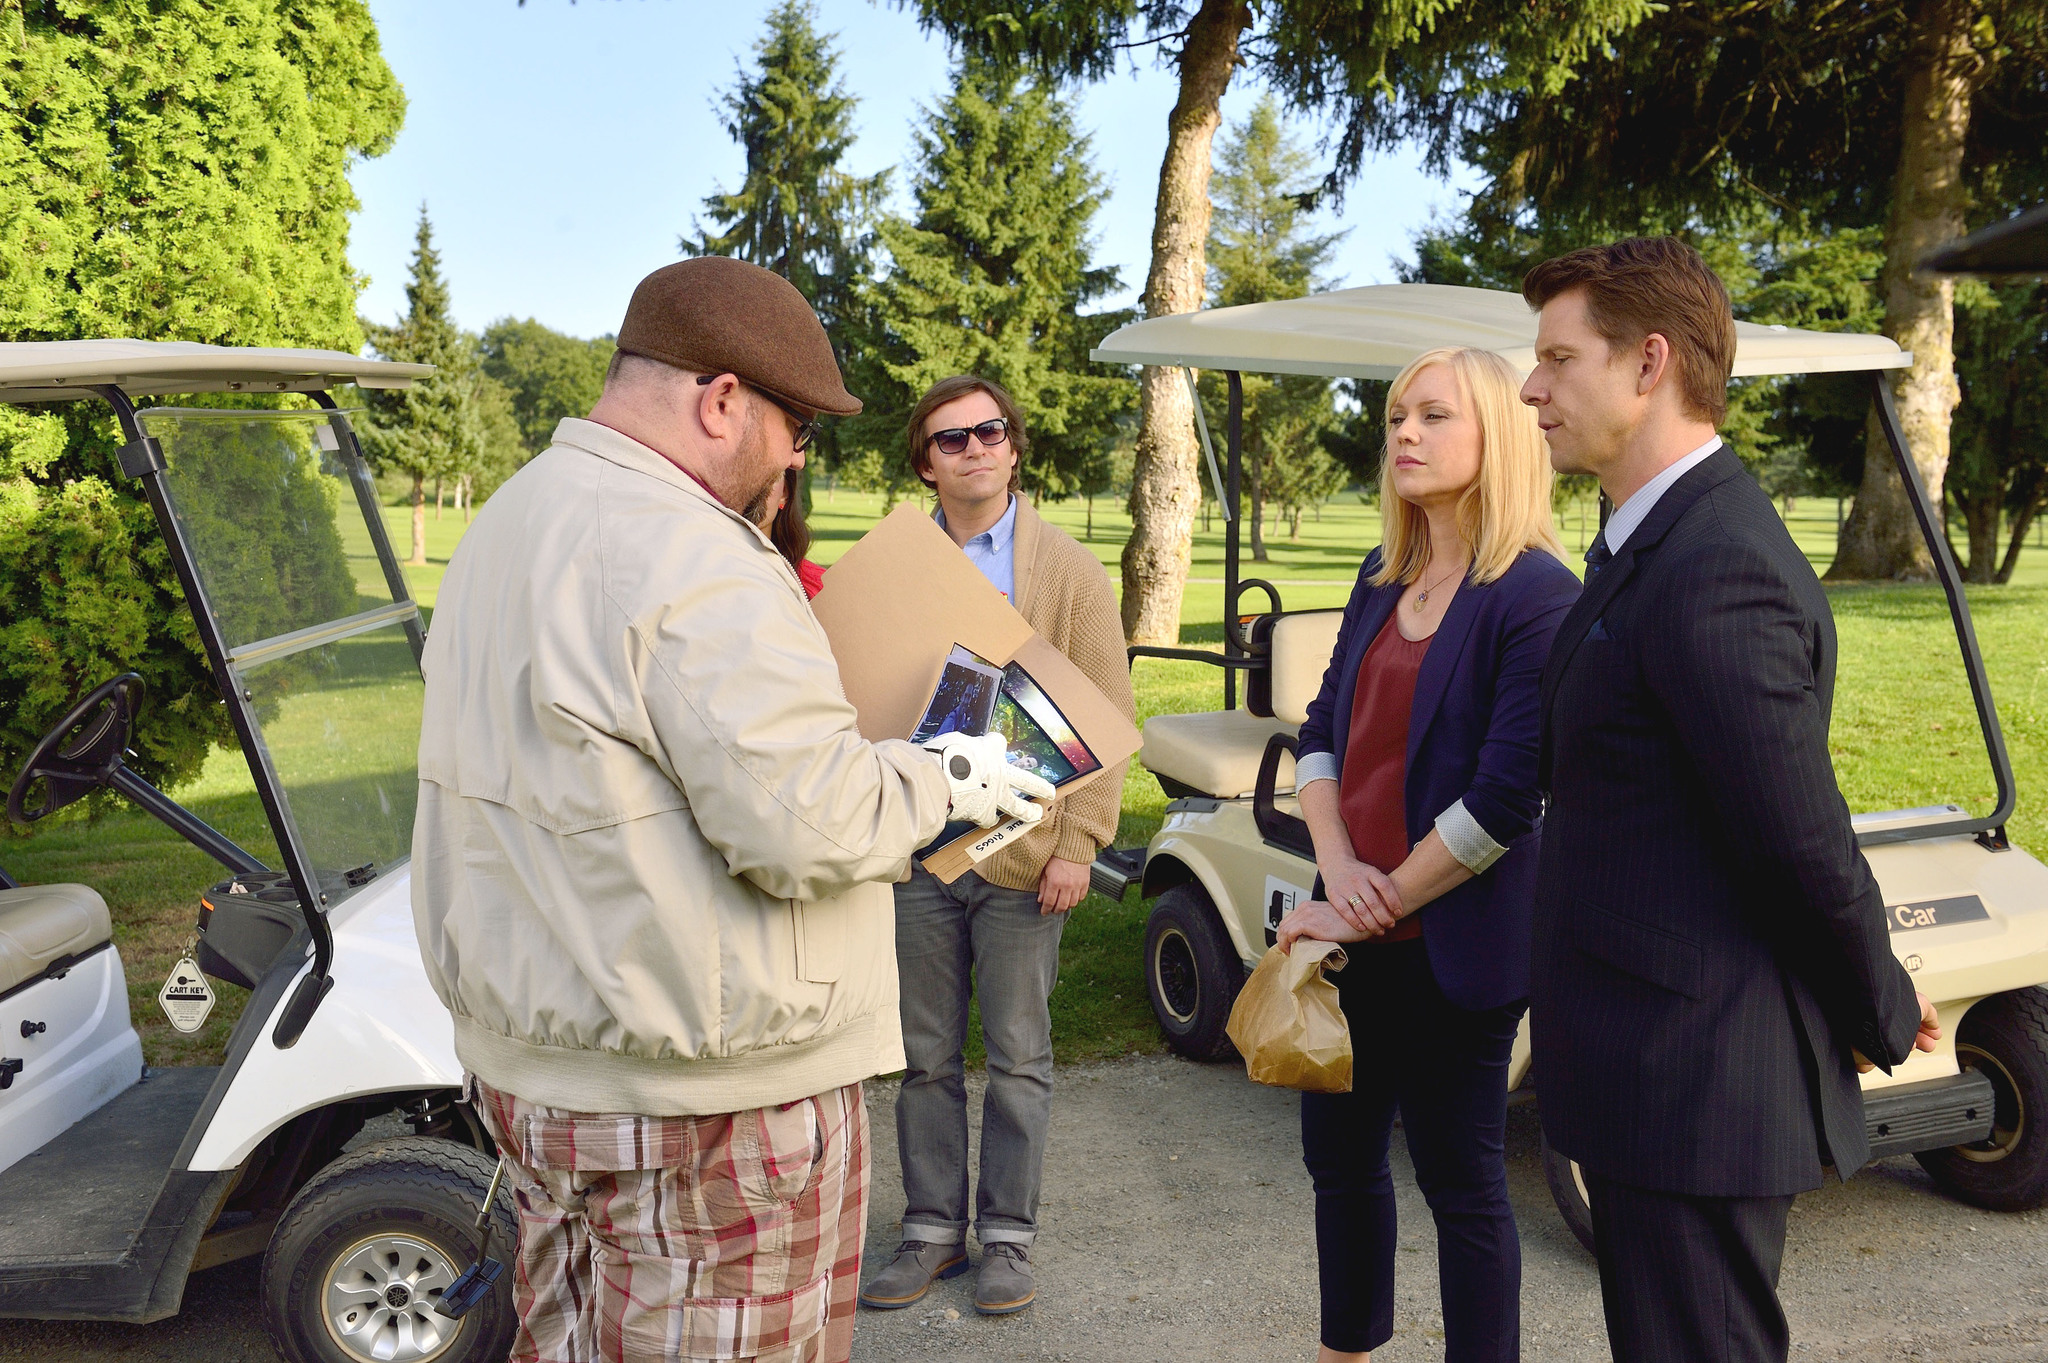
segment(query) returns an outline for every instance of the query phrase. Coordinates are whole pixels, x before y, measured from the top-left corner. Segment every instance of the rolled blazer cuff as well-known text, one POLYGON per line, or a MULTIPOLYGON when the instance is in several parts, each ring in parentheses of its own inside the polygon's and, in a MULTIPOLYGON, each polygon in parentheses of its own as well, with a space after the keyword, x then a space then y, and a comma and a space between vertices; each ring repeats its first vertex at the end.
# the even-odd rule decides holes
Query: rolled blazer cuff
POLYGON ((1297 756, 1295 787, 1297 791, 1314 781, 1323 780, 1338 781, 1341 776, 1341 764, 1332 752, 1312 752, 1297 756))
POLYGON ((1444 810, 1437 818, 1434 826, 1446 847, 1457 861, 1476 876, 1485 872, 1508 849, 1490 836, 1460 799, 1444 810))

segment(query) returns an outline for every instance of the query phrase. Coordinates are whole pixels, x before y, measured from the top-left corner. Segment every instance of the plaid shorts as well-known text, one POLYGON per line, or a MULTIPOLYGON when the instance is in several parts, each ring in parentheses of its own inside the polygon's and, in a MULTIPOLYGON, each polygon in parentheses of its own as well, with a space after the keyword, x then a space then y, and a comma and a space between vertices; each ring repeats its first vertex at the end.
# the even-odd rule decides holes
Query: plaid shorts
POLYGON ((638 1363, 642 1360, 757 1359, 767 1363, 843 1363, 850 1355, 868 1186, 867 1117, 860 1083, 779 1107, 689 1118, 579 1113, 535 1105, 470 1077, 472 1100, 503 1155, 520 1210, 521 1234, 513 1293, 520 1325, 512 1357, 515 1363, 638 1363))

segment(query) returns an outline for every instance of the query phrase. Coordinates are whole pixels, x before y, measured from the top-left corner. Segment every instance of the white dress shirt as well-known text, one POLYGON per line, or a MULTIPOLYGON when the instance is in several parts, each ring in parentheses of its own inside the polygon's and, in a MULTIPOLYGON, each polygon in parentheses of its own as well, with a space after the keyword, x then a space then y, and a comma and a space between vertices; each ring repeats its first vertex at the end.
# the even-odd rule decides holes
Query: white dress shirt
POLYGON ((1666 491, 1688 472, 1702 462, 1723 443, 1717 435, 1704 444, 1667 467, 1611 512, 1602 535, 1610 553, 1618 553, 1629 537, 1645 520, 1666 491))

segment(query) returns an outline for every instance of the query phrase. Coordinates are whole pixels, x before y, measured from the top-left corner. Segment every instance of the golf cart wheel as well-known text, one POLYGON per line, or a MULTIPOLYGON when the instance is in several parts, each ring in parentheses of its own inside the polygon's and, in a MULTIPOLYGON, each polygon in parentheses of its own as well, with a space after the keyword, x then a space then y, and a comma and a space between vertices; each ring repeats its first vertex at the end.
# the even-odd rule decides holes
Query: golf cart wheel
POLYGON ((1595 1249, 1595 1238, 1588 1191, 1579 1165, 1550 1146, 1546 1138, 1540 1138, 1540 1153, 1545 1179, 1562 1220, 1582 1246, 1591 1254, 1595 1249))
MULTIPOLYGON (((301 1191, 284 1214, 263 1261, 261 1295, 266 1327, 276 1350, 290 1363, 500 1363, 510 1351, 516 1326, 510 1272, 458 1322, 435 1313, 438 1297, 476 1257, 476 1218, 491 1181, 496 1162, 485 1155, 449 1140, 406 1136, 337 1159, 301 1191)), ((509 1264, 516 1251, 519 1229, 507 1195, 501 1194, 494 1209, 491 1256, 509 1264)))
POLYGON ((1170 1047, 1183 1056, 1202 1061, 1221 1059, 1233 1050, 1225 1030, 1231 1009, 1245 978, 1243 967, 1209 896, 1198 883, 1190 882, 1169 888, 1159 898, 1148 920, 1145 941, 1146 972, 1152 1008, 1170 1047))
POLYGON ((1986 1140, 1915 1155, 1939 1187, 1966 1202, 1986 1209, 2012 1212, 2030 1210, 2048 1203, 2048 991, 2036 986, 1988 998, 1971 1009, 1958 1029, 1956 1051, 1961 1068, 1981 1074, 1991 1082, 1995 1097, 1993 1130, 1986 1140))

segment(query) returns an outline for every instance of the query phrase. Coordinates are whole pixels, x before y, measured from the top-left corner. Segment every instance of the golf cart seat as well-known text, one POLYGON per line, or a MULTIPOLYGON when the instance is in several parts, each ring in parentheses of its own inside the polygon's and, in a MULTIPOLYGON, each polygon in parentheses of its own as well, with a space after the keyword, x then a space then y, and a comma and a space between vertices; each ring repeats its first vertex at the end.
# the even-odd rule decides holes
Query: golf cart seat
MULTIPOLYGON (((1342 610, 1330 609, 1261 614, 1246 632, 1255 657, 1263 664, 1247 671, 1246 709, 1156 716, 1144 722, 1141 760, 1171 795, 1192 793, 1229 799, 1250 796, 1257 785, 1260 765, 1271 737, 1277 733, 1293 735, 1306 717, 1307 706, 1318 692, 1334 651, 1342 610)), ((1282 759, 1275 788, 1282 793, 1294 787, 1294 762, 1290 754, 1282 759)))
POLYGON ((74 884, 55 884, 0 891, 0 994, 6 994, 43 975, 48 969, 112 940, 110 913, 101 896, 89 888, 74 884))

